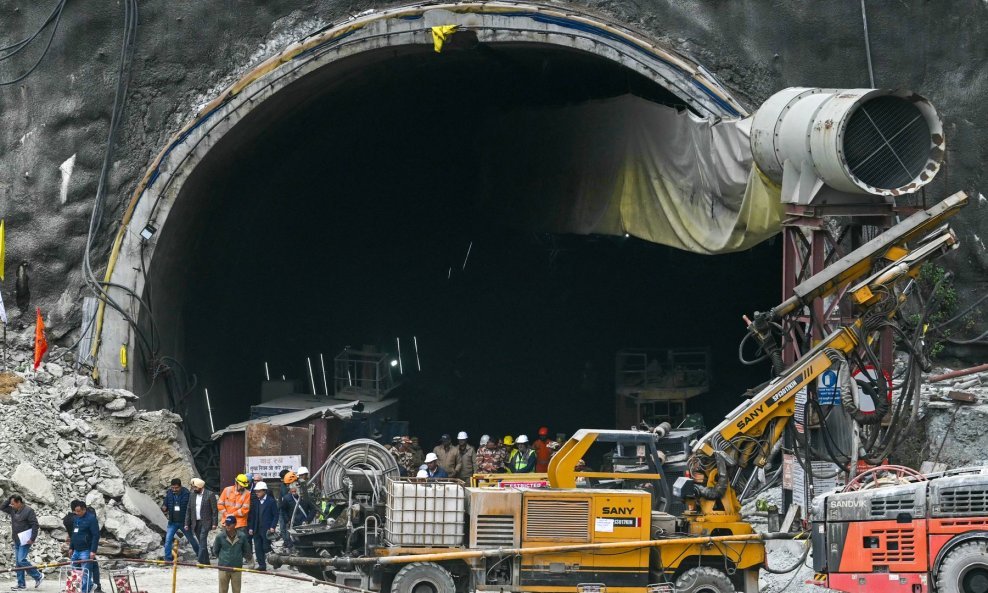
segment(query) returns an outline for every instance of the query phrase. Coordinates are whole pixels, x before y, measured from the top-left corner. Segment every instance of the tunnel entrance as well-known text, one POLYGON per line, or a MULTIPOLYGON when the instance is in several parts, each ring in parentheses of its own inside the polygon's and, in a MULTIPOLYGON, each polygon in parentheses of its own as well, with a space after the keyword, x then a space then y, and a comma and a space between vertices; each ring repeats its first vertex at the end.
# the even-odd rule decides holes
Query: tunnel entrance
MULTIPOLYGON (((700 112, 697 104, 640 73, 591 52, 551 44, 484 43, 467 30, 438 56, 430 45, 409 45, 362 51, 302 77, 261 101, 197 157, 196 166, 172 186, 167 222, 150 217, 160 229, 152 256, 138 252, 146 304, 140 320, 154 352, 135 344, 137 358, 128 379, 146 407, 178 406, 197 435, 209 433, 200 388, 210 388, 215 427, 246 419, 250 405, 259 402, 265 362, 273 376, 297 380, 301 391, 309 392, 306 359, 323 353, 327 360, 348 345, 394 352, 397 338, 405 344, 401 414, 427 443, 443 432, 465 430, 473 435, 531 432, 544 423, 567 435, 584 426, 614 425, 614 352, 625 347, 710 346, 714 365, 714 396, 693 406, 711 422, 736 405, 742 390, 764 380, 766 371, 738 364, 735 349, 744 332, 739 315, 774 304, 779 293, 780 249, 770 242, 743 252, 713 257, 693 254, 630 237, 550 233, 514 215, 527 201, 489 193, 492 178, 513 174, 491 165, 492 156, 525 149, 556 151, 568 149, 523 127, 492 131, 506 113, 521 110, 553 110, 621 97, 700 112), (412 362, 412 338, 418 344, 421 372, 412 362)), ((592 124, 574 118, 575 131, 592 124)))

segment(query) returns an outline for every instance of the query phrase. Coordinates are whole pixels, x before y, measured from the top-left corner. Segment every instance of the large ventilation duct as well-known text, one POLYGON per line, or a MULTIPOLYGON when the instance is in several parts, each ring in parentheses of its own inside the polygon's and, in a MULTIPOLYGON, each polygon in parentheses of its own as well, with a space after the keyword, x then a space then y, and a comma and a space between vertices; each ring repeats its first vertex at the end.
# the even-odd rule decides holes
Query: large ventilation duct
POLYGON ((942 123, 932 104, 924 98, 911 92, 871 89, 848 89, 789 88, 776 93, 761 106, 752 118, 750 139, 754 159, 764 173, 782 186, 782 200, 787 203, 810 204, 826 186, 839 192, 889 197, 914 192, 932 180, 939 169, 945 150, 942 123))

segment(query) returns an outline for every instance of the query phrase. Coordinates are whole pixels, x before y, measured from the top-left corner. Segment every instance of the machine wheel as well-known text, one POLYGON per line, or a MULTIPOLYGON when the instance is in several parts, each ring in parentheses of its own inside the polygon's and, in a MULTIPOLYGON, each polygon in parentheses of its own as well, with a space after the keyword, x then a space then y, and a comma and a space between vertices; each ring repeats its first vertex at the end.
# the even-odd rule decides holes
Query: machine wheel
POLYGON ((980 541, 975 541, 959 545, 948 553, 937 574, 937 589, 939 593, 988 593, 988 542, 980 541))
POLYGON ((735 588, 728 576, 718 569, 707 567, 696 567, 686 571, 676 580, 675 589, 677 593, 735 593, 735 588))
POLYGON ((455 593, 455 584, 451 573, 438 564, 426 562, 416 562, 404 566, 394 577, 391 587, 391 593, 455 593))

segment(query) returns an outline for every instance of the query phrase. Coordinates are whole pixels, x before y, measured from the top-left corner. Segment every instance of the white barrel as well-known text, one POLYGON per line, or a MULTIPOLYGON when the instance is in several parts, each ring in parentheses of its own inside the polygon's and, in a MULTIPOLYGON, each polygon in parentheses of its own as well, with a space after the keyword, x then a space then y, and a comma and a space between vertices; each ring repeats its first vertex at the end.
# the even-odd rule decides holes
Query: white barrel
POLYGON ((846 192, 890 196, 914 192, 931 181, 938 171, 944 155, 945 145, 942 123, 935 109, 928 100, 912 92, 875 89, 827 89, 794 87, 782 90, 768 99, 752 117, 751 146, 755 161, 763 172, 776 182, 781 183, 786 162, 804 175, 804 167, 811 167, 816 177, 835 189, 846 192))

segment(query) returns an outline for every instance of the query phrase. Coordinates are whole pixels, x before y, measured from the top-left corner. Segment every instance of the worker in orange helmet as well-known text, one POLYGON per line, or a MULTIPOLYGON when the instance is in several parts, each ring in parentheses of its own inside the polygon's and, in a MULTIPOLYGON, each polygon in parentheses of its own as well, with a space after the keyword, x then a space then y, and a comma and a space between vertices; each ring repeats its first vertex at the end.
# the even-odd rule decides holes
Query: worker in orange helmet
POLYGON ((550 460, 552 454, 552 449, 550 448, 549 433, 548 427, 542 426, 538 431, 538 437, 533 446, 536 457, 536 463, 535 472, 540 473, 547 473, 550 460))

